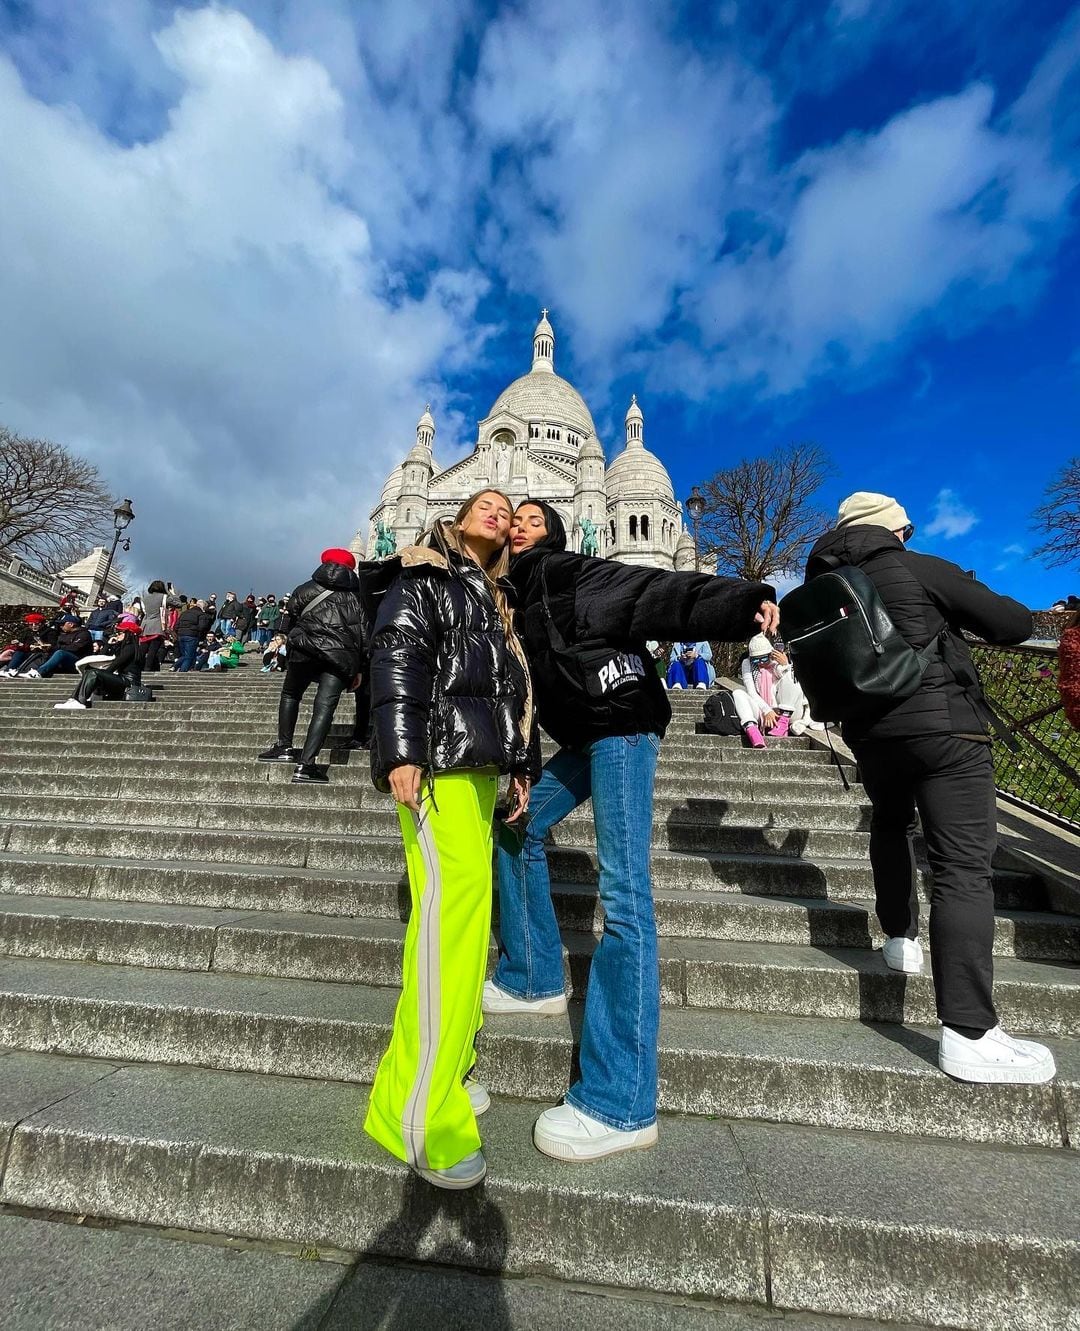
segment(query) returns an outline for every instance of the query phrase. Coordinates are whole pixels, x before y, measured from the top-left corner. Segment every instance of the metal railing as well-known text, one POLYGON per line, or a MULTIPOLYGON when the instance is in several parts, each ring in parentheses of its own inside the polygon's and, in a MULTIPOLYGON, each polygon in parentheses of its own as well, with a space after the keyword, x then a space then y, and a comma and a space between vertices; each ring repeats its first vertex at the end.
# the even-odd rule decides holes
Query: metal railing
POLYGON ((1057 652, 1053 647, 997 647, 973 642, 970 647, 988 700, 1019 748, 1014 754, 1003 742, 994 744, 996 783, 1000 792, 1072 825, 1080 826, 1080 733, 1073 729, 1064 715, 1059 696, 1057 652))

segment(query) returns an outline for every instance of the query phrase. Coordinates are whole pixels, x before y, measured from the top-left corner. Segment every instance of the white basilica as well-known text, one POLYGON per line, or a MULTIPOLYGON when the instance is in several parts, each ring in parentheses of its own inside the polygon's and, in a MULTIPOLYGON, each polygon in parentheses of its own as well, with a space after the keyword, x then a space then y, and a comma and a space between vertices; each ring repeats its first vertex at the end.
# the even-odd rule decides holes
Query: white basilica
POLYGON ((351 547, 356 554, 374 559, 380 527, 393 533, 397 550, 413 542, 436 518, 454 515, 466 497, 488 484, 504 490, 516 503, 529 496, 550 502, 564 519, 571 549, 581 550, 591 527, 600 555, 629 563, 680 569, 694 568, 694 542, 683 526, 681 504, 675 499, 670 478, 661 461, 645 448, 643 413, 633 397, 625 418, 625 446, 608 467, 590 411, 578 391, 554 370, 555 334, 545 310, 534 332, 532 368, 505 388, 479 425, 476 448, 470 456, 442 470, 432 455, 437 425, 426 408, 417 425, 415 446, 388 478, 371 516, 367 538, 359 531, 351 547))

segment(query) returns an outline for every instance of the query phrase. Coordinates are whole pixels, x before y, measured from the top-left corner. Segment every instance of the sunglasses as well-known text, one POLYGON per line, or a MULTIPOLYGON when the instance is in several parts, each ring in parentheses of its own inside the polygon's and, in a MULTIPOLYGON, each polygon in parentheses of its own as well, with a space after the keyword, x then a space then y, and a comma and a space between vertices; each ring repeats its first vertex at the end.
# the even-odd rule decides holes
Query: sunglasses
POLYGON ((902 529, 901 538, 904 542, 910 541, 914 534, 915 530, 915 525, 910 522, 902 529))

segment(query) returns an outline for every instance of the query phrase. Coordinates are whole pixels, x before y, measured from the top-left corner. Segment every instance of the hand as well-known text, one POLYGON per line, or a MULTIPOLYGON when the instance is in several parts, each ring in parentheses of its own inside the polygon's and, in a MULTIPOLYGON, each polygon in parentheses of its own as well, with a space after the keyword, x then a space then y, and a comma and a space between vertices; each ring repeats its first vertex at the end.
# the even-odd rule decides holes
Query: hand
POLYGON ((514 811, 503 821, 507 824, 511 824, 518 820, 528 809, 530 794, 530 781, 528 777, 522 776, 515 776, 510 779, 509 794, 514 811))
POLYGON ((781 666, 785 666, 789 664, 789 657, 782 651, 777 649, 773 651, 771 655, 774 662, 781 666))
POLYGON ((761 725, 765 730, 770 730, 777 724, 778 718, 777 713, 770 709, 764 713, 761 719, 761 725))
POLYGON ((759 612, 755 614, 755 620, 761 627, 761 631, 768 635, 776 632, 779 626, 780 619, 778 606, 773 602, 765 600, 761 605, 759 612))
POLYGON ((360 685, 362 676, 358 673, 347 686, 347 691, 355 691, 360 685))
POLYGON ((410 764, 402 764, 391 771, 388 778, 391 792, 396 802, 418 813, 420 809, 419 799, 422 773, 420 766, 410 764))

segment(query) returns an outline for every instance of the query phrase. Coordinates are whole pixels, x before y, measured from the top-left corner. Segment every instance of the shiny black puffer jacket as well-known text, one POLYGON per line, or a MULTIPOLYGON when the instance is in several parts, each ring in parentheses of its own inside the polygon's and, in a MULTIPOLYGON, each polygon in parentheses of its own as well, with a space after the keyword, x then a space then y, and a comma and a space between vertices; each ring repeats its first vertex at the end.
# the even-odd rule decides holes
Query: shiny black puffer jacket
POLYGON ((520 729, 528 693, 527 675, 508 644, 483 571, 470 560, 420 547, 409 547, 383 567, 396 576, 379 603, 373 632, 370 668, 373 734, 371 749, 373 777, 378 788, 386 789, 388 772, 403 764, 417 765, 429 773, 493 767, 502 773, 527 774, 536 766, 520 729))
POLYGON ((916 650, 926 647, 946 629, 950 631, 940 638, 938 653, 928 663, 918 690, 869 723, 844 725, 844 738, 848 743, 932 734, 985 735, 987 728, 985 714, 980 707, 981 688, 962 630, 968 630, 990 643, 1011 644, 1021 642, 1032 633, 1032 614, 1014 599, 997 594, 949 561, 908 550, 896 535, 882 527, 857 524, 826 533, 814 544, 806 568, 807 581, 830 569, 820 558, 829 555, 860 569, 871 579, 898 631, 916 650))
POLYGON ((313 574, 311 580, 297 587, 289 597, 289 614, 288 651, 317 660, 334 673, 350 681, 361 672, 365 660, 370 626, 361 596, 357 573, 339 564, 324 562, 313 574), (333 592, 310 610, 306 609, 325 589, 333 592))

